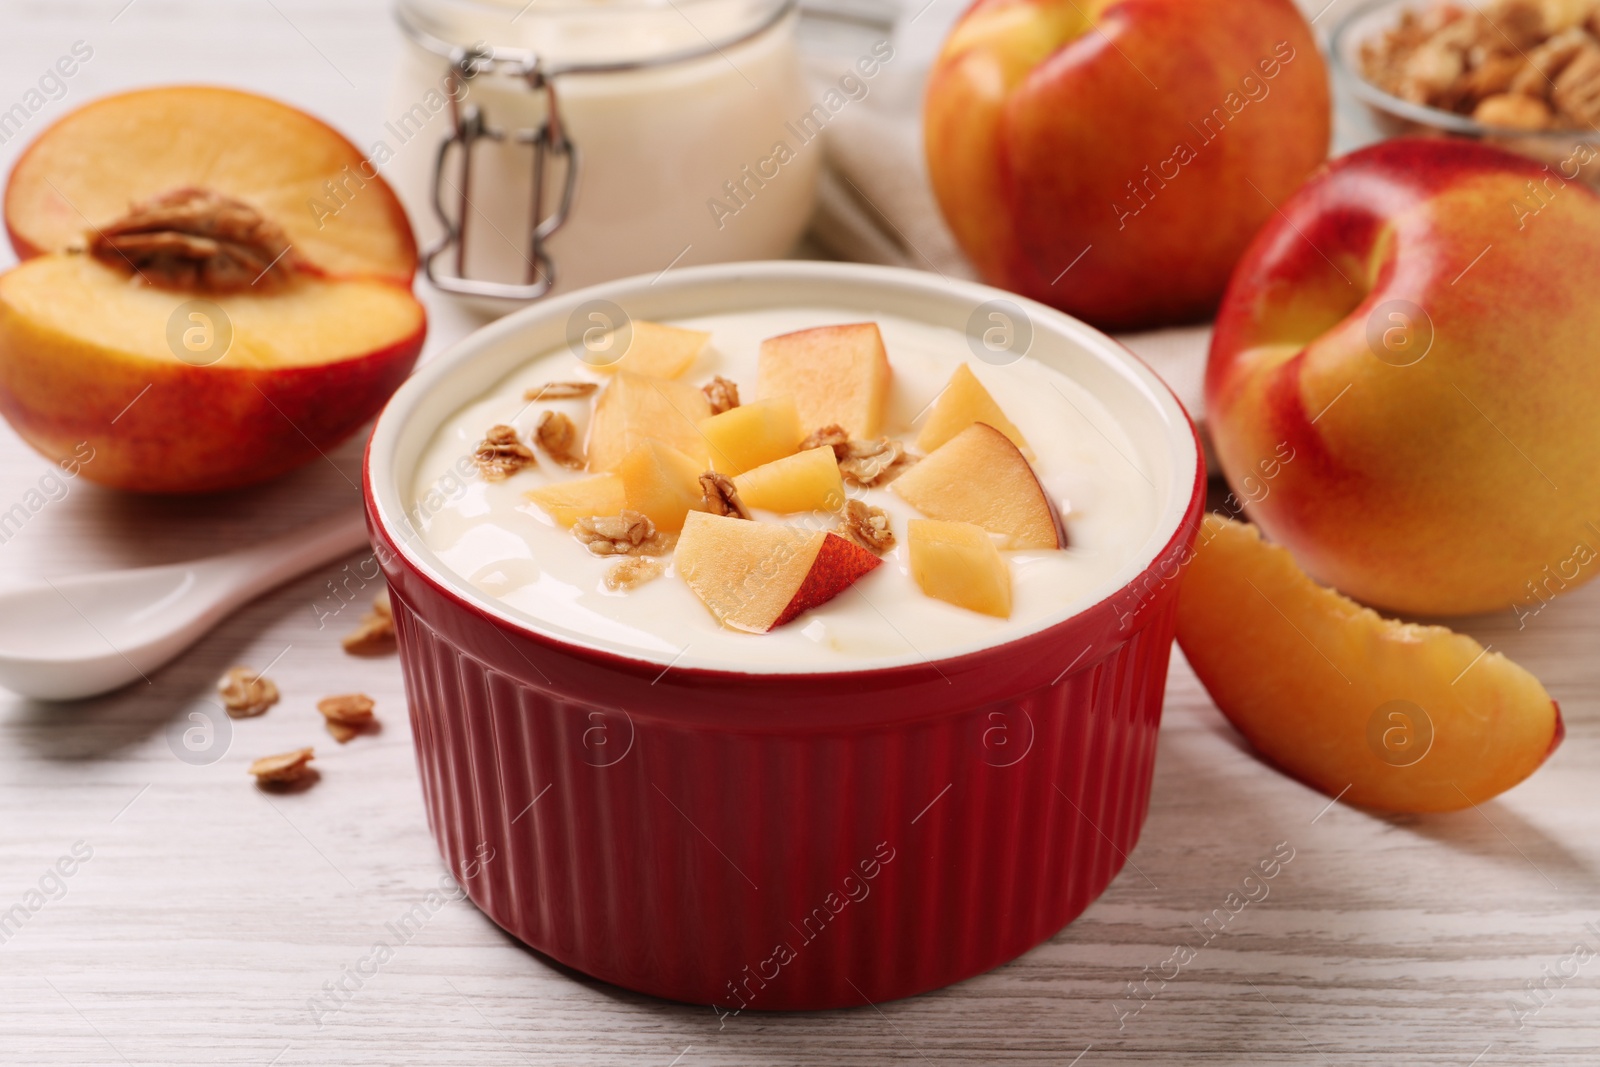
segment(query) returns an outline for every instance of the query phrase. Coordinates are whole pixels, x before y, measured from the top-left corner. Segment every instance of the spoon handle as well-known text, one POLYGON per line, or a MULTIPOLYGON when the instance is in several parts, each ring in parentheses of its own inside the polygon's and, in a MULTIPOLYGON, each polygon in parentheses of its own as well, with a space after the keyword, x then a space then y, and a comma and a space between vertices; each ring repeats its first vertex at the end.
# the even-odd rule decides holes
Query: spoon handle
POLYGON ((201 565, 226 575, 231 585, 226 599, 230 606, 241 604, 313 568, 368 546, 370 542, 362 510, 352 509, 264 542, 205 560, 201 565))

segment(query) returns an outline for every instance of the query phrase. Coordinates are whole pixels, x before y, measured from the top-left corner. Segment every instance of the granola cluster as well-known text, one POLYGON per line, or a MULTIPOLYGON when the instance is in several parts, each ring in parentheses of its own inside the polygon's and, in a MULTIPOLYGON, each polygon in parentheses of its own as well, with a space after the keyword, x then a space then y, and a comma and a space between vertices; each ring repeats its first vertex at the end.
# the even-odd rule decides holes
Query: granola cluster
POLYGON ((599 556, 620 556, 624 555, 661 556, 671 550, 674 538, 658 531, 652 521, 641 513, 625 509, 618 515, 578 519, 572 527, 573 534, 593 554, 599 556))
POLYGON ((290 752, 262 758, 254 761, 249 767, 249 771, 262 786, 282 786, 294 784, 314 773, 308 764, 315 758, 313 748, 303 748, 290 752))
POLYGON ((344 744, 362 732, 376 726, 374 712, 375 702, 364 694, 356 693, 328 697, 318 702, 317 707, 325 720, 328 731, 339 743, 344 744))
POLYGON ((1383 36, 1362 44, 1361 70, 1369 82, 1401 99, 1470 116, 1487 125, 1524 130, 1600 128, 1600 0, 1499 0, 1479 7, 1445 2, 1420 13, 1408 10, 1383 36))
POLYGON ((587 397, 597 391, 599 387, 597 383, 589 382, 565 381, 567 382, 549 382, 537 388, 525 391, 524 399, 531 402, 576 399, 587 397))
POLYGON ((535 438, 538 444, 555 462, 569 469, 582 470, 586 463, 576 425, 567 414, 546 410, 541 415, 535 431, 535 438))
POLYGON ((701 388, 710 405, 712 415, 720 414, 740 406, 740 399, 736 383, 720 376, 715 376, 710 383, 701 388))
POLYGON ((661 576, 665 571, 665 565, 657 559, 635 556, 631 556, 618 561, 609 568, 604 577, 604 582, 608 590, 614 592, 628 592, 661 576))
POLYGON ((860 487, 872 487, 887 483, 917 461, 918 457, 910 454, 900 442, 887 438, 865 441, 853 440, 843 428, 837 425, 829 425, 811 433, 799 447, 804 450, 825 446, 833 447, 842 477, 847 483, 860 487))
POLYGON ((537 464, 535 453, 517 437, 516 429, 504 424, 491 427, 474 453, 474 460, 484 481, 501 482, 524 468, 537 464))
POLYGON ((881 557, 895 546, 896 540, 891 529, 889 517, 883 509, 857 500, 849 500, 839 525, 839 532, 862 547, 881 557))
POLYGON ((219 693, 225 709, 231 718, 248 718, 261 715, 278 702, 280 695, 277 686, 269 679, 246 667, 238 666, 227 671, 218 684, 219 693))
POLYGON ((341 644, 346 653, 358 656, 375 656, 384 655, 396 649, 396 631, 389 596, 386 591, 376 596, 371 610, 362 617, 356 629, 341 637, 341 644))
POLYGON ((732 479, 721 473, 709 471, 699 477, 704 502, 708 511, 712 514, 750 520, 753 516, 740 499, 732 479))

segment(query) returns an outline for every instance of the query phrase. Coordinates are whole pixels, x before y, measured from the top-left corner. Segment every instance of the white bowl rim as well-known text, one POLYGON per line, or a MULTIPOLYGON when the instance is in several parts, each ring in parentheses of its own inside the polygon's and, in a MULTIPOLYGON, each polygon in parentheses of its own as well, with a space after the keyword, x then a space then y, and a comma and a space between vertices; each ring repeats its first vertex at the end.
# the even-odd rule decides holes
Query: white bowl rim
MULTIPOLYGON (((1180 529, 1192 505, 1195 479, 1203 477, 1202 457, 1194 424, 1171 388, 1131 351, 1099 330, 1060 311, 1009 291, 913 269, 831 261, 787 260, 710 264, 615 280, 540 301, 483 326, 428 360, 396 391, 378 417, 366 449, 365 478, 371 512, 408 565, 488 618, 556 644, 674 671, 790 676, 854 673, 934 664, 1000 647, 1070 621, 1129 588, 1159 560, 1180 529), (1128 579, 1097 596, 1082 598, 1069 609, 997 640, 981 640, 931 658, 920 654, 847 661, 822 661, 805 667, 734 664, 688 656, 671 657, 619 642, 610 644, 533 618, 478 590, 403 531, 406 488, 396 480, 395 457, 414 411, 431 390, 500 344, 551 318, 570 316, 581 304, 604 299, 625 306, 631 296, 660 295, 739 281, 788 282, 800 286, 847 285, 853 292, 888 289, 927 299, 968 301, 974 308, 998 299, 1022 308, 1037 330, 1040 323, 1130 381, 1168 430, 1164 442, 1173 475, 1146 544, 1122 568, 1128 579)), ((437 423, 426 430, 430 440, 439 428, 437 423)), ((529 348, 530 362, 544 353, 529 348)))

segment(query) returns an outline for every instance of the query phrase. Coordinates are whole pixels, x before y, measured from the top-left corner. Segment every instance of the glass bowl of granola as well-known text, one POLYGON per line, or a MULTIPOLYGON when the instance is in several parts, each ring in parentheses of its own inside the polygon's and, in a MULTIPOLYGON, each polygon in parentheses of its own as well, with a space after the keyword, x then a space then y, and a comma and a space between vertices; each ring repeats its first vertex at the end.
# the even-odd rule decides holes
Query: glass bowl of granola
POLYGON ((1379 0, 1351 11, 1331 32, 1329 52, 1336 75, 1368 111, 1377 131, 1386 136, 1457 136, 1486 141, 1544 163, 1563 179, 1600 183, 1600 79, 1600 0, 1501 0, 1480 6, 1454 0, 1379 0))

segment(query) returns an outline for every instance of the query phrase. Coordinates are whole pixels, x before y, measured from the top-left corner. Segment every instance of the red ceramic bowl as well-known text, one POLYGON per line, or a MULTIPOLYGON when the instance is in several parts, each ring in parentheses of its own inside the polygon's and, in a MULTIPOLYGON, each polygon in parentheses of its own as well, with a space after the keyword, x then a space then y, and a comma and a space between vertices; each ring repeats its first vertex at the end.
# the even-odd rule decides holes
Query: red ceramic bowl
POLYGON ((365 470, 369 525, 391 592, 429 822, 448 865, 480 908, 523 942, 563 963, 626 988, 731 1012, 861 1005, 930 990, 991 969, 1053 935, 1102 893, 1134 847, 1145 816, 1173 631, 1174 578, 1198 526, 1204 474, 1191 422, 1163 382, 1111 339, 1051 309, 998 291, 915 272, 821 263, 760 263, 689 269, 606 285, 528 308, 486 328, 422 368, 394 397, 372 433, 365 470), (409 487, 419 455, 441 422, 533 355, 565 343, 570 318, 593 299, 611 300, 638 318, 664 319, 777 306, 846 307, 865 319, 884 312, 965 331, 986 302, 1004 300, 1032 326, 1031 356, 1070 374, 1112 409, 1142 453, 1132 458, 1157 489, 1159 518, 1124 574, 1107 575, 1103 597, 1008 642, 933 661, 779 674, 644 659, 520 615, 457 578, 424 546, 411 525, 409 487))

